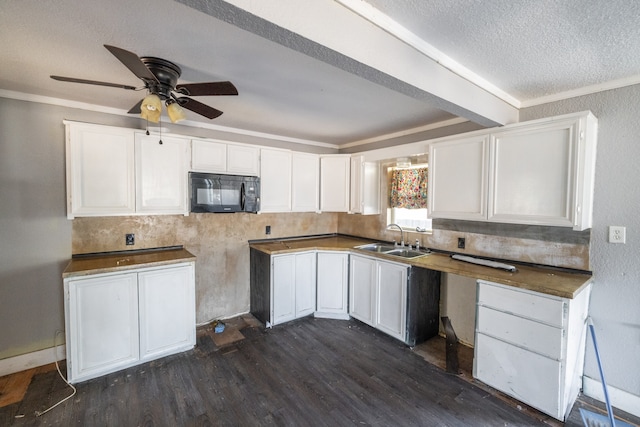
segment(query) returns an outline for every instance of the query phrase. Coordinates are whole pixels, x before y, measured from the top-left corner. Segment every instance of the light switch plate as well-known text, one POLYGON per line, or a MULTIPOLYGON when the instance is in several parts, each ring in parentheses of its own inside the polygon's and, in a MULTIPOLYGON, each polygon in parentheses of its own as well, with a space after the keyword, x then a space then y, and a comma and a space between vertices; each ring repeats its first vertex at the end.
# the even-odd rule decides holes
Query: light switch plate
POLYGON ((626 244, 626 227, 622 226, 609 226, 609 240, 608 238, 609 243, 615 243, 626 244))

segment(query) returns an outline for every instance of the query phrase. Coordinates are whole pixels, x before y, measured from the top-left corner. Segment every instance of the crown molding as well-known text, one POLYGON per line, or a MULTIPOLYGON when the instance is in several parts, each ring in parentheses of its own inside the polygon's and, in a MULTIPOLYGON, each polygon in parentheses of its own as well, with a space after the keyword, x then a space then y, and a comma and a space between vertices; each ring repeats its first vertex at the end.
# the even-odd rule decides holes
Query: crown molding
POLYGON ((640 84, 640 75, 636 75, 627 78, 619 79, 603 83, 587 86, 580 88, 524 101, 521 102, 521 109, 564 100, 581 96, 588 95, 608 90, 616 89, 633 85, 640 84))
MULTIPOLYGON (((0 97, 30 102, 60 106, 122 116, 131 118, 132 116, 126 110, 87 103, 46 96, 25 93, 0 89, 0 97)), ((316 141, 273 134, 242 129, 188 120, 184 120, 179 123, 180 126, 185 126, 195 128, 200 128, 223 132, 277 141, 335 149, 339 149, 339 145, 316 141)))

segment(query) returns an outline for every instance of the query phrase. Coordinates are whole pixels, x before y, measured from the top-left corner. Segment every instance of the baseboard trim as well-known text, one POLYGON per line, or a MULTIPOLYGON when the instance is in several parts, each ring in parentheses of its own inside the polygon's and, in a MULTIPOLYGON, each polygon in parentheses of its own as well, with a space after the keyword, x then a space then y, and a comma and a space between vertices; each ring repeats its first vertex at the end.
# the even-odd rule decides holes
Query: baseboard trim
MULTIPOLYGON (((608 393, 611 405, 615 408, 619 409, 635 416, 640 417, 640 396, 634 395, 626 391, 607 385, 608 393)), ((593 379, 584 375, 583 378, 583 393, 588 396, 603 402, 605 401, 603 387, 601 381, 593 379)))
POLYGON ((61 345, 45 349, 21 355, 3 359, 0 360, 0 377, 29 369, 53 363, 57 360, 61 360, 66 359, 66 350, 65 345, 61 345))
POLYGON ((349 320, 351 316, 347 313, 336 313, 318 312, 314 312, 314 317, 317 318, 333 319, 342 320, 349 320))

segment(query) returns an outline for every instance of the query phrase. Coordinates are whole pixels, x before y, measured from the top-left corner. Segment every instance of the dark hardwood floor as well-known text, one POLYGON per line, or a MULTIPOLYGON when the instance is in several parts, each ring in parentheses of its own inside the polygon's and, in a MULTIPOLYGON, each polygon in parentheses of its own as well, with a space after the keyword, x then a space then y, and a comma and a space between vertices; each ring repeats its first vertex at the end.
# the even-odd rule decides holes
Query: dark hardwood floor
MULTIPOLYGON (((75 397, 39 417, 34 415, 68 395, 70 391, 54 370, 34 375, 23 400, 0 408, 0 426, 58 425, 65 426, 203 426, 211 425, 238 426, 274 425, 307 426, 534 426, 559 424, 533 411, 522 411, 515 405, 460 376, 448 374, 401 343, 357 321, 339 321, 308 317, 267 330, 251 321, 244 321, 225 343, 224 334, 216 335, 209 329, 199 329, 197 347, 193 350, 78 384, 75 397)), ((582 425, 575 410, 566 425, 582 425)))

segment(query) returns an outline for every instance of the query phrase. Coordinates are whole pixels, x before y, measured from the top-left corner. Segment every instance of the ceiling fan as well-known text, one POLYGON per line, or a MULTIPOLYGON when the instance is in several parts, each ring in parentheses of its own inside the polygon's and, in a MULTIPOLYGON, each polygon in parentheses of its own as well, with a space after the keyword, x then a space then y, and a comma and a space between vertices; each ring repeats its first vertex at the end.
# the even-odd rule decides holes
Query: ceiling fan
POLYGON ((137 88, 129 85, 50 75, 52 79, 61 81, 88 84, 120 88, 128 90, 138 90, 147 89, 148 95, 131 108, 127 113, 140 114, 144 118, 155 123, 159 122, 162 106, 160 102, 164 101, 167 108, 167 112, 172 122, 176 122, 185 118, 182 107, 210 119, 214 119, 222 114, 223 112, 193 99, 188 96, 202 96, 239 95, 236 87, 229 81, 178 84, 178 79, 182 73, 179 66, 167 60, 155 57, 139 57, 134 53, 114 46, 103 45, 107 49, 135 75, 142 80, 145 86, 137 88))

